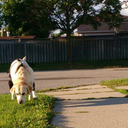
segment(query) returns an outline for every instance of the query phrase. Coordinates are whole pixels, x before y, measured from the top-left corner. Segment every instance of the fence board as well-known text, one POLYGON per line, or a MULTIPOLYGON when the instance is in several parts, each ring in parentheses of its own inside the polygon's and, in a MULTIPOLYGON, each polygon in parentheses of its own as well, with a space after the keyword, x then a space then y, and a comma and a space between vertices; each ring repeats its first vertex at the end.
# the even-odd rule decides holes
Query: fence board
MULTIPOLYGON (((53 62, 66 62, 67 60, 67 52, 66 48, 67 42, 49 41, 44 41, 46 42, 34 43, 27 43, 23 42, 19 43, 0 43, 0 64, 6 63, 10 63, 12 61, 17 58, 21 58, 25 56, 27 56, 27 58, 28 62, 32 63, 53 62)), ((72 57, 72 61, 76 62, 80 61, 93 60, 103 60, 128 59, 128 38, 114 38, 112 39, 95 39, 75 40, 71 42, 72 57)))

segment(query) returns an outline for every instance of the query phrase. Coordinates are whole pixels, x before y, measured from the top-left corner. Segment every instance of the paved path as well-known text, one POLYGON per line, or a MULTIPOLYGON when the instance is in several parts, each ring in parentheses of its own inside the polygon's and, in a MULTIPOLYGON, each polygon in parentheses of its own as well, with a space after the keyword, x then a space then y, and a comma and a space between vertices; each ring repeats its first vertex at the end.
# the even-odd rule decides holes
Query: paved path
MULTIPOLYGON (((128 128, 128 98, 123 98, 126 96, 125 95, 118 92, 116 92, 104 86, 96 85, 92 85, 90 86, 86 86, 61 90, 63 91, 50 92, 44 93, 48 95, 52 95, 57 98, 62 99, 64 100, 60 101, 56 101, 56 105, 54 109, 55 113, 56 111, 56 116, 54 117, 52 121, 52 125, 56 126, 59 128, 128 128)), ((124 87, 127 88, 128 88, 128 87, 124 87)))
MULTIPOLYGON (((61 86, 68 86, 83 85, 94 84, 98 83, 102 80, 116 79, 119 78, 128 78, 128 68, 117 68, 115 69, 98 69, 80 70, 71 70, 53 71, 35 72, 36 91, 37 90, 39 90, 49 88, 55 88, 61 86)), ((0 73, 0 93, 9 93, 8 82, 8 77, 7 73, 0 73)))

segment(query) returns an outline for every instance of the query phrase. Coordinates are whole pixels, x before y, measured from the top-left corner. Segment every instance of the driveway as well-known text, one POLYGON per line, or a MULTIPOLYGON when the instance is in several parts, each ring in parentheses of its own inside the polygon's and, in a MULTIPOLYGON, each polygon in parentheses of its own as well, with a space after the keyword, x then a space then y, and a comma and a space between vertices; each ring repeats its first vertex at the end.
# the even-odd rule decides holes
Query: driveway
MULTIPOLYGON (((84 85, 95 84, 100 82, 102 80, 107 80, 121 78, 128 78, 128 68, 113 68, 111 69, 96 69, 78 70, 68 70, 50 71, 44 71, 34 72, 35 75, 36 89, 37 90, 45 89, 50 88, 54 88, 62 86, 67 86, 84 85)), ((9 93, 8 80, 8 74, 6 73, 0 73, 0 93, 9 93)))

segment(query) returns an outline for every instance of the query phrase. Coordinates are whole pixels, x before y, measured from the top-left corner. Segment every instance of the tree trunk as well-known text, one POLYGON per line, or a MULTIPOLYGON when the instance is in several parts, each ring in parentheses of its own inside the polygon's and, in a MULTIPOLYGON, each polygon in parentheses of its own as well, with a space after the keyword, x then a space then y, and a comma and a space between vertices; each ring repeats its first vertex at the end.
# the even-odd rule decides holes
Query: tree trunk
POLYGON ((67 60, 69 64, 72 63, 72 55, 71 42, 71 32, 67 32, 67 60))

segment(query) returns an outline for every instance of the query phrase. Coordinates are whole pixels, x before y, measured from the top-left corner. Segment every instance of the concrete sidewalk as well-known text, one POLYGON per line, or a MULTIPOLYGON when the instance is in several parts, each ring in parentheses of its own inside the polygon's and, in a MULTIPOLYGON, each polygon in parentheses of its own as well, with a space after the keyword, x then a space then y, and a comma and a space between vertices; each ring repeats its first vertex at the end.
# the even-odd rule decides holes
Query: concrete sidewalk
POLYGON ((61 90, 61 91, 52 92, 48 92, 44 94, 52 95, 55 97, 61 99, 58 101, 56 101, 56 105, 54 109, 55 113, 56 111, 56 116, 54 117, 52 121, 52 125, 56 126, 59 128, 128 128, 128 99, 123 97, 125 97, 125 95, 118 92, 116 92, 104 86, 96 85, 93 85, 89 86, 85 86, 74 88, 61 90))

